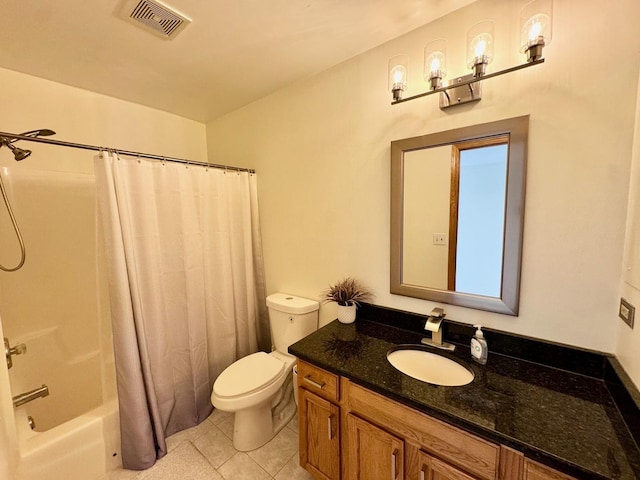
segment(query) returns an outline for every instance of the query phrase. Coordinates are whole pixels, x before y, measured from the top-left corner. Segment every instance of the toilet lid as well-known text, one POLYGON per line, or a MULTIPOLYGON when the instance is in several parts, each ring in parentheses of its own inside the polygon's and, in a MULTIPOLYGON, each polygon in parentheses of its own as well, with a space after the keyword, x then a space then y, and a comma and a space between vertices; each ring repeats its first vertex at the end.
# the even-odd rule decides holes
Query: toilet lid
POLYGON ((220 397, 231 397, 247 394, 260 389, 271 383, 277 379, 284 368, 284 363, 278 359, 264 352, 258 352, 253 354, 243 357, 225 369, 219 377, 215 381, 213 389, 215 394, 220 397))

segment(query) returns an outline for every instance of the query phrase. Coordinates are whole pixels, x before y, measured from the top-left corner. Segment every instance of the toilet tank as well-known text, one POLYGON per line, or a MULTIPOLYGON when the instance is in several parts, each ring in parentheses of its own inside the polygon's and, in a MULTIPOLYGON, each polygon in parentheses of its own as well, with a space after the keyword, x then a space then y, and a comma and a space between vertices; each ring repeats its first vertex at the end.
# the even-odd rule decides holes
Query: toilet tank
POLYGON ((289 346, 316 330, 318 326, 318 315, 319 303, 316 301, 283 293, 275 293, 267 297, 266 302, 268 308, 272 339, 273 344, 278 351, 286 353, 289 346))

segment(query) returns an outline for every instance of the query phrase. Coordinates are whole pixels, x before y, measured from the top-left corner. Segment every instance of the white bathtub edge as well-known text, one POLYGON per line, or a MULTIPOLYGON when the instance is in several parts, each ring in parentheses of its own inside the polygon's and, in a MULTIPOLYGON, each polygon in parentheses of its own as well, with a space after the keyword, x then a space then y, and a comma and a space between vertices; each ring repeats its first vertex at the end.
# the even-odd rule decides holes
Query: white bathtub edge
POLYGON ((83 415, 73 419, 59 426, 44 432, 28 432, 19 427, 20 445, 18 480, 41 480, 45 478, 49 480, 97 480, 110 471, 121 466, 119 434, 119 419, 117 401, 113 400, 83 415))

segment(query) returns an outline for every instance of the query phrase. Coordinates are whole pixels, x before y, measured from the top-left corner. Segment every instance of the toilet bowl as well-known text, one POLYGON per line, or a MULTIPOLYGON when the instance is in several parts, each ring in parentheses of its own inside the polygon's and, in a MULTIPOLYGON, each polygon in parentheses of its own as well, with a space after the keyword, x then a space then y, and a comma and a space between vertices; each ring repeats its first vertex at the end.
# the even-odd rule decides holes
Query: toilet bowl
POLYGON ((248 355, 238 360, 225 369, 215 381, 211 397, 211 401, 215 408, 235 414, 234 422, 233 441, 234 447, 240 451, 251 451, 267 443, 295 416, 296 406, 294 395, 295 388, 293 370, 297 359, 286 352, 288 346, 317 329, 317 318, 318 302, 290 295, 277 293, 267 297, 272 337, 275 348, 271 353, 259 352, 248 355))

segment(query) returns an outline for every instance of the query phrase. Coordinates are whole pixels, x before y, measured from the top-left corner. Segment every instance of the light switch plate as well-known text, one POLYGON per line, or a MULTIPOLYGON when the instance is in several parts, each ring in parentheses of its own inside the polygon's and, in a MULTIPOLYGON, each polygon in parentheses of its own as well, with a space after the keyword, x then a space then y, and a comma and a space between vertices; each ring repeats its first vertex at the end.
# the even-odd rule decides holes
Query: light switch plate
POLYGON ((447 234, 443 233, 434 233, 433 236, 433 245, 446 245, 446 242, 447 234))
POLYGON ((633 329, 634 323, 635 307, 628 302, 622 297, 620 300, 619 312, 618 316, 622 319, 633 329))

